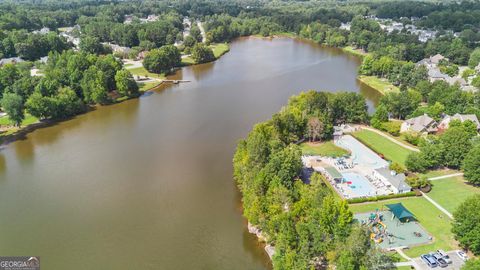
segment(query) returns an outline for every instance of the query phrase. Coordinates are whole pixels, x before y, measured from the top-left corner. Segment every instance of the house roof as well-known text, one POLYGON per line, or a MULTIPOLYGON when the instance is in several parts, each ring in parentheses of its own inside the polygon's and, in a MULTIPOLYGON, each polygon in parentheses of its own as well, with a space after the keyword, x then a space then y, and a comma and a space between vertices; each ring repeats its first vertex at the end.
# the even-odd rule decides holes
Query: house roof
POLYGON ((401 173, 400 174, 394 173, 393 174, 391 170, 385 167, 383 168, 375 169, 376 171, 386 179, 398 190, 402 190, 411 189, 411 188, 405 181, 405 174, 401 173))
POLYGON ((0 66, 6 64, 13 63, 17 63, 25 61, 19 57, 12 57, 10 58, 6 58, 0 59, 0 66))
POLYGON ((432 63, 438 64, 439 62, 440 61, 446 58, 440 54, 437 54, 435 55, 430 58, 432 63))
POLYGON ((435 121, 434 119, 430 117, 426 114, 413 118, 407 119, 405 122, 410 125, 409 129, 417 132, 430 131, 431 131, 431 127, 430 127, 435 121))
POLYGON ((399 219, 410 218, 415 218, 414 214, 404 207, 402 203, 397 203, 395 204, 389 204, 385 205, 393 214, 393 215, 399 219))
POLYGON ((458 120, 462 122, 469 120, 473 122, 477 125, 477 128, 480 128, 480 122, 475 114, 460 114, 458 113, 450 117, 449 115, 445 116, 442 122, 446 122, 448 123, 452 120, 458 120))

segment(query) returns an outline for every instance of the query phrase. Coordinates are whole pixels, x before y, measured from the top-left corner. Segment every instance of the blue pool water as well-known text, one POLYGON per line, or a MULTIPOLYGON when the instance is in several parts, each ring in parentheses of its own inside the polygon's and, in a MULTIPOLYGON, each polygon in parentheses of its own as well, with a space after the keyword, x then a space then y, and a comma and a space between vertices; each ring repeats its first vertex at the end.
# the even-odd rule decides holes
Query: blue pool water
POLYGON ((351 155, 353 162, 363 166, 367 166, 373 169, 381 168, 388 166, 388 162, 383 159, 370 149, 364 145, 356 139, 350 135, 344 135, 339 139, 335 141, 335 144, 340 147, 347 149, 351 152, 351 155))
POLYGON ((359 197, 376 195, 374 189, 367 179, 361 175, 353 172, 343 172, 342 174, 344 179, 346 182, 351 181, 352 183, 349 187, 349 189, 356 195, 353 197, 359 197))

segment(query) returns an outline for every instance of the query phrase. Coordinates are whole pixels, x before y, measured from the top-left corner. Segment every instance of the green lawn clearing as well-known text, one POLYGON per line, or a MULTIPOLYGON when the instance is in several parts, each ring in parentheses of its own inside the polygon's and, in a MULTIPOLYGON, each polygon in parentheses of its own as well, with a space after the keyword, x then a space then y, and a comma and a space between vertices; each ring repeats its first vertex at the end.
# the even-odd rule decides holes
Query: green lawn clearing
POLYGON ((163 79, 165 78, 165 74, 160 74, 152 73, 148 71, 143 67, 139 67, 135 68, 127 69, 129 71, 134 75, 139 76, 144 76, 155 78, 163 79))
POLYGON ((424 173, 418 173, 419 176, 424 176, 428 178, 443 176, 451 174, 459 173, 461 171, 450 169, 440 169, 438 170, 434 170, 428 171, 424 173))
POLYGON ((314 143, 306 142, 301 144, 302 153, 305 155, 317 155, 321 156, 338 157, 349 154, 349 151, 337 146, 332 142, 334 141, 326 141, 328 142, 318 143, 314 143))
POLYGON ((230 50, 229 45, 226 43, 216 43, 218 44, 213 44, 209 46, 213 51, 215 58, 219 58, 220 57, 224 54, 230 50))
MULTIPOLYGON (((39 119, 27 113, 26 115, 25 113, 25 119, 23 120, 21 125, 24 126, 25 126, 38 122, 39 119)), ((7 125, 13 125, 13 124, 8 117, 9 116, 3 116, 5 117, 0 117, 0 125, 4 126, 7 125)))
POLYGON ((353 55, 363 57, 367 55, 368 55, 368 53, 363 51, 364 50, 354 48, 351 46, 347 46, 341 49, 344 49, 342 50, 353 55))
POLYGON ((388 92, 393 92, 391 91, 398 92, 399 88, 391 84, 388 80, 379 78, 375 76, 368 76, 360 75, 359 77, 358 75, 358 80, 376 90, 382 94, 386 94, 388 92))
POLYGON ((405 161, 407 157, 412 151, 405 148, 376 133, 369 130, 363 129, 352 134, 352 135, 373 150, 378 153, 383 155, 387 159, 405 166, 405 161))
POLYGON ((140 92, 141 91, 145 91, 149 90, 154 87, 158 85, 161 82, 155 81, 153 82, 144 82, 146 83, 141 82, 137 83, 139 87, 140 92))
POLYGON ((451 250, 456 248, 455 242, 451 230, 451 220, 426 199, 421 197, 410 197, 408 198, 396 199, 379 202, 350 205, 351 210, 355 213, 362 213, 376 210, 377 209, 385 209, 384 204, 401 203, 416 216, 421 226, 430 234, 434 237, 433 243, 409 248, 404 252, 411 257, 417 257, 424 253, 438 249, 451 250))
POLYGON ((434 200, 439 204, 450 212, 453 213, 458 206, 466 199, 471 196, 476 194, 480 194, 480 188, 476 187, 470 185, 465 182, 463 176, 454 177, 431 181, 433 186, 432 191, 428 193, 428 196, 434 200))

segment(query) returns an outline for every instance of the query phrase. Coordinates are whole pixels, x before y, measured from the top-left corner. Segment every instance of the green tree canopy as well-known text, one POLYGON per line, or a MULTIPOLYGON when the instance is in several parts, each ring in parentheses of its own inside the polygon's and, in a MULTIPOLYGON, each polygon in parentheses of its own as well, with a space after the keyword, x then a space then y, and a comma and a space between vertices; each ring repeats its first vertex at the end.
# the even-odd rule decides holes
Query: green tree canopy
POLYGON ((13 93, 5 93, 1 101, 1 104, 3 109, 7 114, 10 120, 15 123, 16 126, 20 126, 24 118, 24 104, 21 96, 17 94, 13 93))
POLYGON ((191 51, 191 55, 195 63, 204 63, 209 62, 215 60, 215 58, 212 49, 202 43, 198 43, 196 44, 195 44, 191 51))

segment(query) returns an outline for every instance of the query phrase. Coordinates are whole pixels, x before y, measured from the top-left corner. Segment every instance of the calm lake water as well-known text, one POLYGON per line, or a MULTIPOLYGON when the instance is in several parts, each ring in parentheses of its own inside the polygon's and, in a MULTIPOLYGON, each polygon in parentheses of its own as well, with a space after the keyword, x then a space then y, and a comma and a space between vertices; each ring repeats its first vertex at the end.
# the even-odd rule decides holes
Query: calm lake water
POLYGON ((255 123, 267 119, 285 105, 289 96, 308 89, 339 91, 360 91, 368 97, 370 106, 379 96, 370 89, 360 86, 355 78, 359 61, 351 56, 306 42, 283 38, 273 39, 244 38, 232 43, 230 52, 214 63, 185 68, 172 77, 185 79, 193 82, 166 87, 137 99, 116 105, 103 107, 75 119, 31 132, 26 138, 3 147, 0 152, 0 255, 41 256, 42 269, 234 269, 270 269, 267 256, 254 237, 247 232, 246 223, 241 214, 240 197, 232 178, 232 157, 237 141, 245 136, 255 123))

